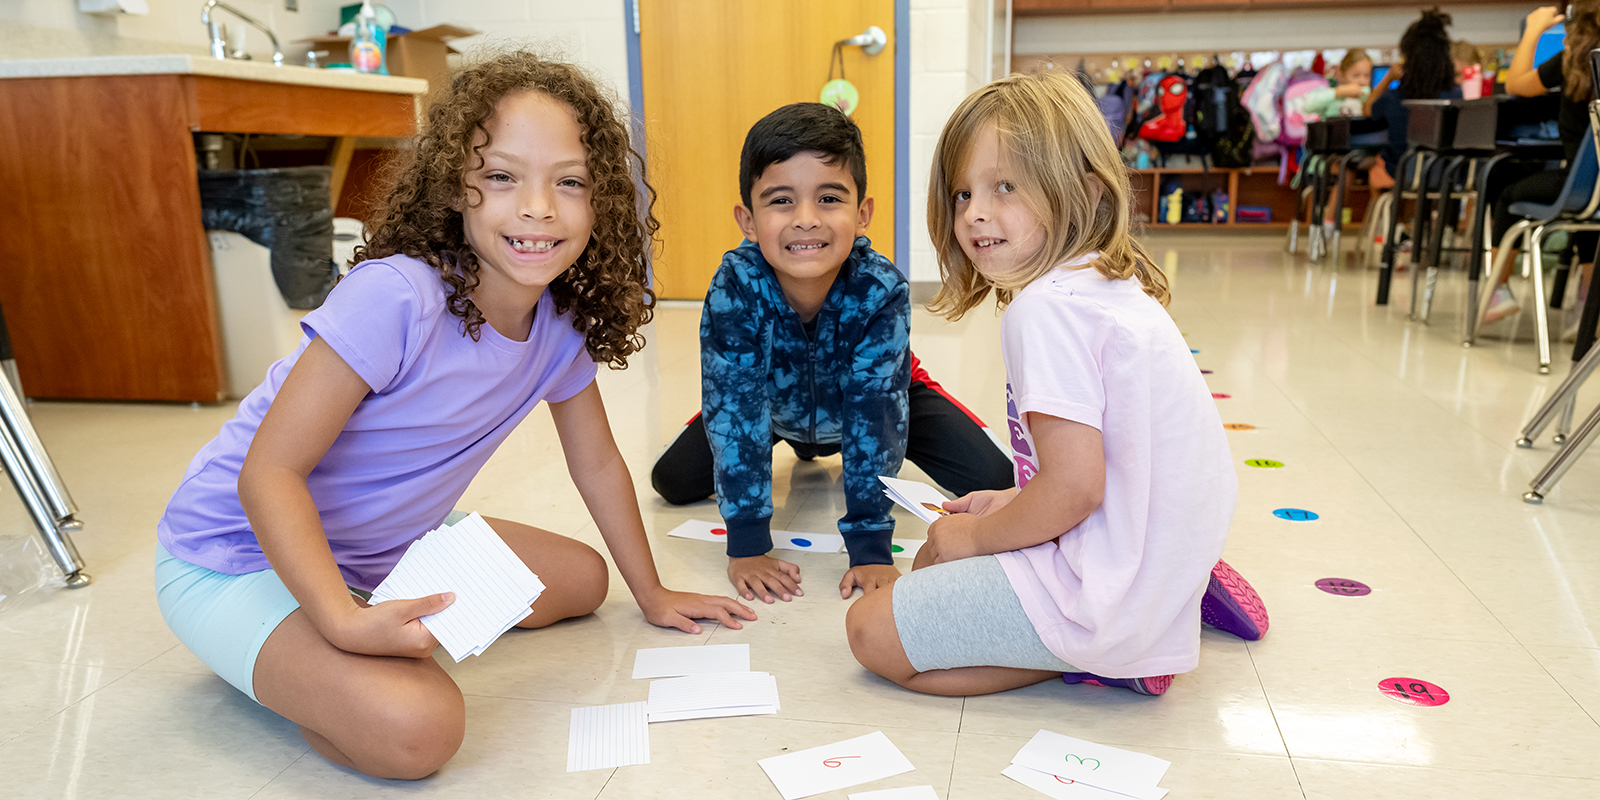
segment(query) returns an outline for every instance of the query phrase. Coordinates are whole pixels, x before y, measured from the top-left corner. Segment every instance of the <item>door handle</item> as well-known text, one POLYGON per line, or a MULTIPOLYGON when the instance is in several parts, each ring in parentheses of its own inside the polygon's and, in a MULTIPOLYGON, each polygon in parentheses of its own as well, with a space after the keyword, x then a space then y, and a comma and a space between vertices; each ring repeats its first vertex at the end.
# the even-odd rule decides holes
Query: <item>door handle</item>
POLYGON ((863 33, 836 42, 836 47, 860 46, 867 55, 875 55, 883 51, 887 44, 887 36, 884 30, 874 25, 868 27, 863 33))

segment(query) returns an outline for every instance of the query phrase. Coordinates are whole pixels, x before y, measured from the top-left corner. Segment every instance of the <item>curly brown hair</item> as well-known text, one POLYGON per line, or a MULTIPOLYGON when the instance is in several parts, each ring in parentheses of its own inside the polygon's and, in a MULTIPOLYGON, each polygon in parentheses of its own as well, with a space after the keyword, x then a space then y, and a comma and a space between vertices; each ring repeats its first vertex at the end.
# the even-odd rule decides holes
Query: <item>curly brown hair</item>
POLYGON ((481 153, 490 144, 486 124, 505 95, 521 91, 539 91, 572 107, 579 121, 593 181, 591 203, 595 218, 593 234, 577 262, 548 285, 557 312, 571 315, 573 328, 584 335, 589 356, 616 369, 625 368, 627 357, 645 346, 639 328, 650 321, 656 298, 648 283, 649 258, 659 224, 652 213, 656 194, 645 179, 643 160, 631 147, 628 127, 614 100, 578 67, 521 51, 501 54, 459 71, 429 107, 424 124, 413 145, 387 170, 383 206, 370 217, 365 245, 356 249, 353 263, 402 253, 431 265, 450 288, 448 309, 463 320, 463 332, 477 341, 484 317, 470 297, 479 283, 479 261, 466 238, 461 207, 477 189, 468 185, 465 176, 484 165, 481 153))

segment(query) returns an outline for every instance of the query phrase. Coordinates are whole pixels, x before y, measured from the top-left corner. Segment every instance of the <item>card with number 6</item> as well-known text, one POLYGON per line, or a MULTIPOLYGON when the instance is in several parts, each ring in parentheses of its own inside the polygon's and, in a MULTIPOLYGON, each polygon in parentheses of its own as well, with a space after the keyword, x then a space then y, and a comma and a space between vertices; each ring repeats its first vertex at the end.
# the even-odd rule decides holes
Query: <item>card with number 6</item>
POLYGON ((758 762, 785 800, 793 800, 881 779, 911 771, 915 768, 886 736, 880 731, 842 742, 764 759, 758 762))

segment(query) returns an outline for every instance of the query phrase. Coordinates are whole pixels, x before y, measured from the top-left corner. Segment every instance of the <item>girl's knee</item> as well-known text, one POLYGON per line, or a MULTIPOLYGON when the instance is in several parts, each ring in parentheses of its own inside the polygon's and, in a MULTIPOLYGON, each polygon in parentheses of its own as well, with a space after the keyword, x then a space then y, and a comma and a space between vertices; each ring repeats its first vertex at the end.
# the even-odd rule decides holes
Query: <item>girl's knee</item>
POLYGON ((884 673, 887 666, 884 649, 899 646, 898 635, 893 623, 891 589, 877 591, 858 600, 848 609, 846 619, 847 640, 853 655, 863 667, 877 674, 889 677, 884 673))
POLYGON ((433 774, 452 758, 462 744, 465 730, 465 707, 461 692, 451 683, 447 692, 437 688, 409 695, 397 695, 393 702, 385 705, 375 729, 385 732, 382 744, 374 748, 358 765, 364 772, 382 778, 414 780, 433 774))
POLYGON ((579 554, 574 560, 574 569, 576 578, 573 595, 575 604, 580 610, 575 616, 582 616, 595 611, 604 603, 609 589, 609 569, 606 560, 593 548, 586 544, 578 542, 579 554))

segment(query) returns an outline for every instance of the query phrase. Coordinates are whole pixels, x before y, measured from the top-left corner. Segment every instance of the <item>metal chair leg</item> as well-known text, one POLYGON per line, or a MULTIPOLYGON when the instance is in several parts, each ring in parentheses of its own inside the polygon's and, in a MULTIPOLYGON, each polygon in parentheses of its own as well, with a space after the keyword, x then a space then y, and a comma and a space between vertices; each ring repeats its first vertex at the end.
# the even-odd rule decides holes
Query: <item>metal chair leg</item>
MULTIPOLYGON (((1442 177, 1445 160, 1432 158, 1424 154, 1427 164, 1426 170, 1421 172, 1422 180, 1417 192, 1417 202, 1410 260, 1411 276, 1411 294, 1408 319, 1415 321, 1419 318, 1420 277, 1433 231, 1437 229, 1432 220, 1433 207, 1428 198, 1428 186, 1433 182, 1429 179, 1437 168, 1442 177)), ((1444 191, 1441 184, 1440 199, 1442 205, 1444 191)), ((1419 165, 1425 160, 1419 157, 1419 165)), ((1439 224, 1443 223, 1442 217, 1439 224)))
POLYGON ((1531 301, 1535 308, 1536 330, 1539 358, 1539 374, 1549 374, 1551 361, 1548 320, 1543 278, 1542 241, 1545 231, 1542 225, 1532 231, 1529 237, 1530 245, 1529 249, 1531 276, 1533 288, 1531 301))
POLYGON ((77 509, 28 418, 20 396, 8 378, 0 378, 0 460, 35 524, 47 549, 63 574, 70 589, 88 585, 91 579, 83 571, 84 565, 69 535, 82 528, 75 518, 77 509))
POLYGON ((1570 428, 1571 408, 1581 387, 1600 364, 1600 347, 1591 347, 1582 360, 1574 362, 1568 375, 1550 397, 1524 426, 1516 443, 1519 448, 1531 448, 1534 441, 1558 414, 1568 416, 1568 423, 1565 427, 1570 428))
POLYGON ((1597 406, 1584 421, 1576 433, 1551 459, 1536 477, 1530 483, 1530 490, 1523 495, 1523 500, 1528 503, 1537 504, 1542 503, 1545 496, 1561 479, 1574 463, 1592 443, 1600 429, 1600 406, 1597 406))

